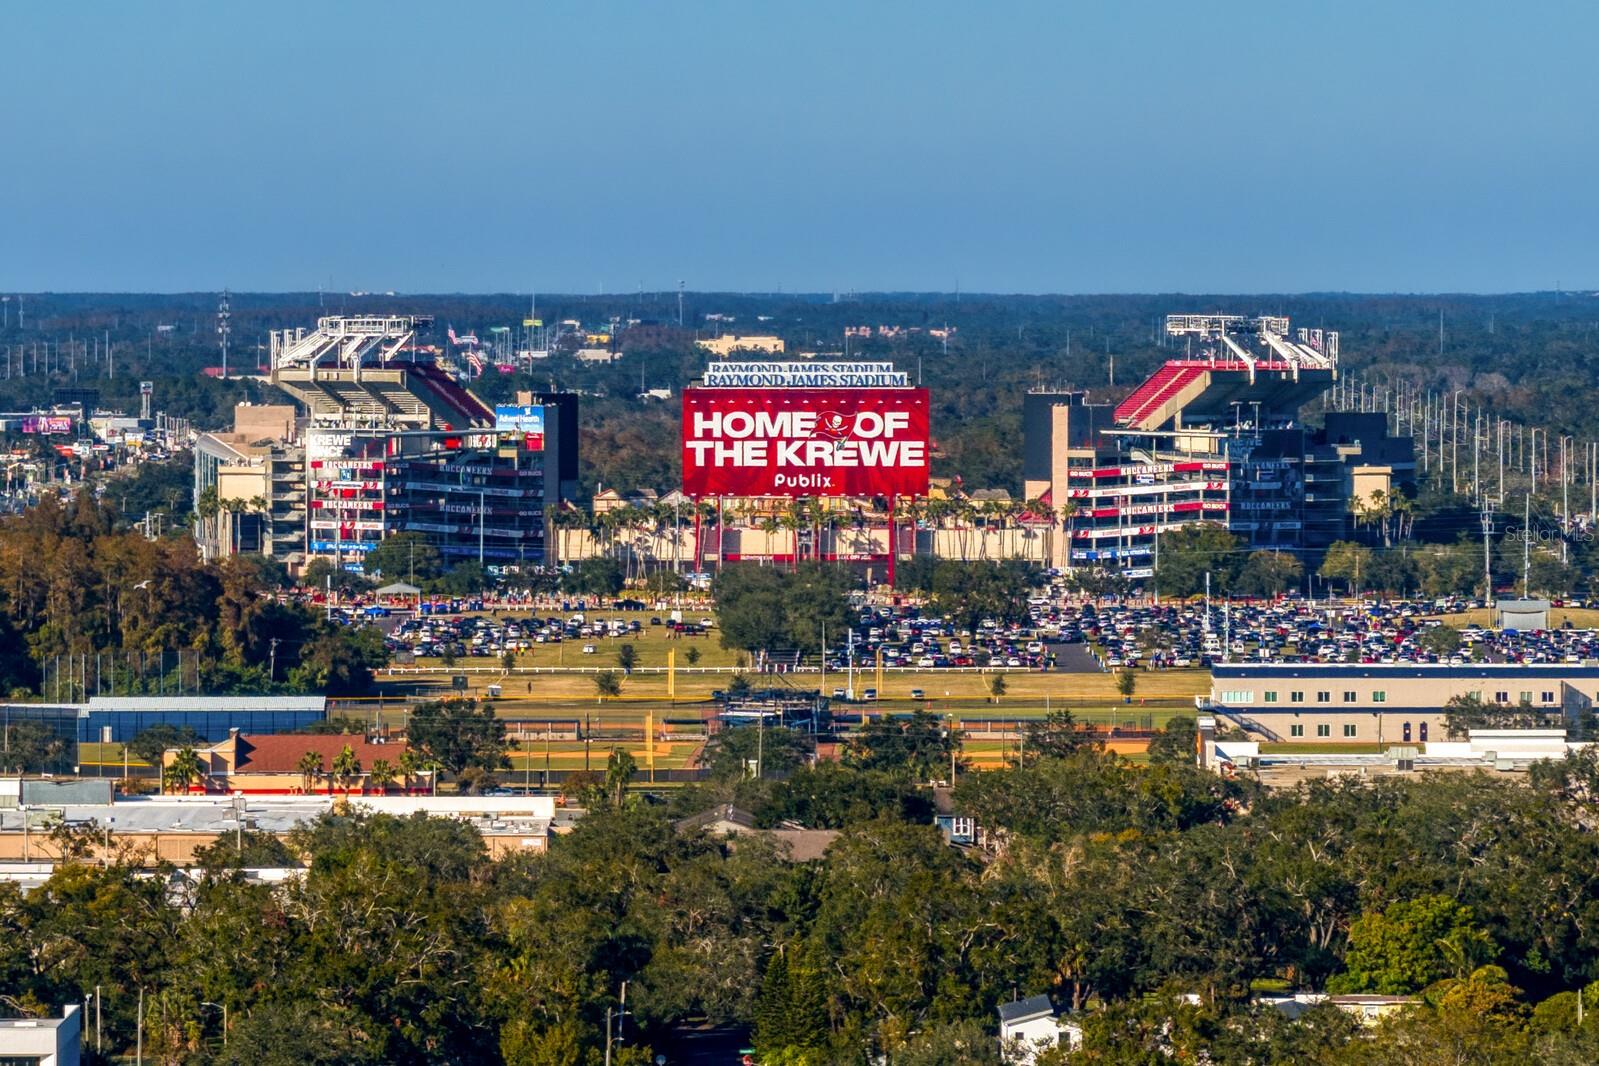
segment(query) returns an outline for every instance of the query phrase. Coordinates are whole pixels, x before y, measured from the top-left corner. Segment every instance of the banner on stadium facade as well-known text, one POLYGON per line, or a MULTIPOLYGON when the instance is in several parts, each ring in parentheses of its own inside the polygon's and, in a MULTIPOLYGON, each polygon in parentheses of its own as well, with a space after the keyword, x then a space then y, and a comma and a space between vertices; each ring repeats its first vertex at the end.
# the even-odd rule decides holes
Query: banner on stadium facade
POLYGON ((731 388, 903 388, 909 384, 908 375, 895 369, 892 362, 852 362, 836 361, 815 362, 793 362, 727 361, 709 363, 703 378, 704 387, 731 388))
POLYGON ((929 482, 929 399, 925 389, 764 389, 692 388, 683 392, 682 452, 683 492, 690 497, 737 496, 797 497, 814 496, 926 496, 929 482))
POLYGON ((541 405, 502 405, 495 407, 496 427, 497 431, 543 435, 545 431, 545 408, 541 405))

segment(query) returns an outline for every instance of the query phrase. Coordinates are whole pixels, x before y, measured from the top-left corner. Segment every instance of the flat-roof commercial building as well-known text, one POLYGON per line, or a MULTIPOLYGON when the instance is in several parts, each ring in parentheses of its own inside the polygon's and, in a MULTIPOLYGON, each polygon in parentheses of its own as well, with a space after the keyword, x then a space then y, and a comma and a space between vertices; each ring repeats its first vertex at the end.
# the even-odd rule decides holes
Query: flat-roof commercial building
POLYGON ((98 836, 88 861, 96 861, 131 848, 146 862, 165 861, 188 866, 198 849, 247 830, 282 836, 345 803, 353 810, 407 817, 416 814, 460 819, 479 831, 491 857, 545 849, 557 815, 554 796, 222 796, 161 796, 121 798, 112 804, 72 804, 24 809, 0 808, 0 860, 40 863, 60 859, 60 847, 48 837, 54 823, 95 829, 98 836))
POLYGON ((191 728, 205 741, 220 741, 233 730, 254 733, 283 733, 300 731, 326 718, 326 699, 321 696, 92 696, 86 703, 0 703, 0 730, 22 722, 37 722, 52 732, 62 746, 58 765, 48 768, 55 772, 69 772, 79 765, 79 747, 86 743, 127 743, 151 726, 161 724, 191 728))
POLYGON ((1416 743, 1444 740, 1444 706, 1454 697, 1474 696, 1490 706, 1526 707, 1571 719, 1592 708, 1599 697, 1599 665, 1537 664, 1323 664, 1219 663, 1212 665, 1212 689, 1206 705, 1212 713, 1264 740, 1293 742, 1416 743))
POLYGON ((67 1004, 62 1009, 62 1017, 0 1019, 0 1065, 25 1064, 29 1066, 79 1066, 80 1056, 82 1014, 78 1004, 67 1004))

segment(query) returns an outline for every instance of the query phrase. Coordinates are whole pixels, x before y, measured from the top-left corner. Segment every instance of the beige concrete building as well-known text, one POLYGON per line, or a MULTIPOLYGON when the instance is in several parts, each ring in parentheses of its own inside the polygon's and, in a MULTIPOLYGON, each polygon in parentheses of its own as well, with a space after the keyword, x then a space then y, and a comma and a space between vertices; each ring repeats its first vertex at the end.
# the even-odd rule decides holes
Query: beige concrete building
POLYGON ((218 507, 214 514, 202 517, 195 532, 204 557, 211 559, 236 554, 257 553, 292 562, 303 557, 305 546, 306 484, 305 454, 293 405, 237 404, 232 432, 200 434, 196 441, 194 499, 197 506, 206 490, 214 490, 218 507))
POLYGON ((1212 668, 1212 688, 1207 708, 1223 720, 1265 741, 1324 743, 1418 743, 1444 741, 1444 706, 1454 697, 1475 695, 1486 704, 1509 707, 1526 705, 1541 711, 1573 717, 1592 708, 1599 697, 1599 664, 1474 664, 1470 665, 1217 663, 1212 668))
MULTIPOLYGON (((405 743, 337 734, 291 734, 249 735, 233 732, 225 740, 196 750, 201 777, 189 785, 190 794, 294 795, 299 794, 349 795, 426 793, 431 786, 431 774, 421 774, 406 780, 399 771, 399 760, 408 747, 405 743), (340 779, 333 770, 336 762, 347 746, 356 760, 357 770, 347 779, 340 779), (373 763, 385 762, 390 774, 386 785, 371 781, 373 763), (308 773, 299 762, 309 755, 318 759, 319 769, 308 773)), ((163 767, 170 766, 181 749, 170 749, 163 755, 163 767)))
MULTIPOLYGON (((1101 433, 1112 424, 1111 409, 1108 405, 1087 403, 1087 393, 1040 391, 1027 394, 1023 406, 1023 493, 1026 500, 1042 500, 1059 512, 1074 500, 1068 472, 1074 467, 1080 470, 1094 468, 1101 433)), ((1070 565, 1070 539, 1065 536, 1049 537, 1047 565, 1065 569, 1070 565)))

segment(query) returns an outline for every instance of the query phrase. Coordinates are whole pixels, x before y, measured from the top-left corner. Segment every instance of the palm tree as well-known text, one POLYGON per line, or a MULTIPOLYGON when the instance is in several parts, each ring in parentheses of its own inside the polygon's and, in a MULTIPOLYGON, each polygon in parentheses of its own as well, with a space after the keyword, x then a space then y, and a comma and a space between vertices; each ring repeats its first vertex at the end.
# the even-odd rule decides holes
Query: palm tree
POLYGON ((783 529, 792 532, 792 566, 797 569, 802 553, 799 531, 809 525, 806 505, 803 500, 796 499, 789 502, 788 506, 778 519, 783 529))
POLYGON ((324 773, 324 758, 319 752, 308 751, 298 760, 297 769, 302 779, 302 790, 306 793, 310 793, 314 790, 317 779, 324 773))
POLYGON ((1044 565, 1048 566, 1053 565, 1053 528, 1056 517, 1054 509, 1041 498, 1035 498, 1025 502, 1024 511, 1039 519, 1044 529, 1044 542, 1041 549, 1044 565))
POLYGON ((395 781, 395 768, 388 760, 380 758, 374 760, 368 773, 368 783, 378 791, 380 795, 386 795, 390 786, 395 781))
POLYGON ((961 556, 963 560, 969 559, 970 538, 978 511, 976 505, 968 498, 963 497, 952 501, 951 515, 961 535, 961 556))
POLYGON ((1079 512, 1079 506, 1074 500, 1068 499, 1059 505, 1056 511, 1063 525, 1066 544, 1065 559, 1066 565, 1065 569, 1069 572, 1073 569, 1072 552, 1074 531, 1073 526, 1073 520, 1079 512))
MULTIPOLYGON (((900 508, 900 513, 909 526, 912 534, 912 558, 917 555, 917 531, 919 522, 927 515, 931 501, 915 497, 911 497, 903 502, 900 508)), ((890 551, 897 547, 894 528, 891 521, 889 533, 890 551)))
POLYGON ((1416 505, 1412 499, 1400 492, 1395 491, 1390 497, 1390 505, 1396 521, 1396 536, 1400 541, 1409 540, 1413 529, 1416 512, 1416 505))
POLYGON ((174 755, 171 762, 164 767, 162 775, 164 788, 180 793, 186 793, 194 781, 203 779, 204 772, 193 746, 185 746, 174 755))
POLYGON ((837 530, 843 520, 840 512, 833 507, 824 505, 821 500, 815 500, 812 505, 815 533, 814 549, 817 560, 824 558, 824 548, 830 543, 835 557, 838 550, 837 530))
POLYGON ((1002 517, 1003 529, 1009 536, 1002 535, 1002 549, 1005 549, 1005 541, 1009 541, 1009 548, 1004 552, 1006 559, 1016 556, 1018 540, 1016 534, 1020 527, 1020 517, 1025 511, 1025 506, 1022 501, 1008 500, 1003 503, 1002 517))
MULTIPOLYGON (((402 787, 408 794, 411 789, 413 780, 421 769, 424 761, 423 756, 416 750, 408 746, 400 755, 398 761, 398 768, 403 782, 402 787)), ((376 773, 376 762, 373 769, 376 773)))
POLYGON ((219 529, 216 521, 220 506, 217 490, 214 485, 203 490, 197 498, 194 510, 196 525, 204 528, 206 540, 214 545, 219 529))
POLYGON ((616 509, 611 509, 595 513, 589 516, 589 532, 597 547, 601 543, 606 545, 607 554, 614 554, 614 534, 617 524, 616 509))
POLYGON ((219 509, 228 515, 227 524, 230 542, 228 555, 237 555, 239 541, 238 534, 239 516, 249 506, 245 500, 237 498, 230 498, 219 501, 219 509))
POLYGON ((588 514, 568 504, 551 513, 551 523, 556 532, 556 562, 561 563, 568 561, 569 551, 569 534, 572 530, 586 528, 589 524, 588 514))
POLYGON ((362 770, 361 764, 350 745, 346 744, 335 757, 332 766, 332 776, 348 794, 351 785, 360 778, 362 770))
POLYGON ((696 539, 693 571, 697 573, 703 571, 703 545, 712 530, 719 526, 719 515, 717 507, 709 501, 701 500, 695 503, 695 519, 699 529, 699 535, 696 539))
POLYGON ((775 534, 784 526, 777 516, 768 514, 760 520, 759 527, 766 536, 766 549, 768 555, 776 555, 772 545, 775 534))
POLYGON ((939 551, 939 534, 946 526, 952 513, 952 501, 947 497, 927 499, 924 508, 924 516, 930 531, 929 548, 931 554, 937 555, 939 551))

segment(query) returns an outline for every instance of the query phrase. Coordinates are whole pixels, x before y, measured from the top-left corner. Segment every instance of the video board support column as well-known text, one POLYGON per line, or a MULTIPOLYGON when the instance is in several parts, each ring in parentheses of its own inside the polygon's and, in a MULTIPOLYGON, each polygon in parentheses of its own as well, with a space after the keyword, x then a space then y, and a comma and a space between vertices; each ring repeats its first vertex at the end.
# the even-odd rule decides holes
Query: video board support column
POLYGON ((700 502, 697 498, 693 500, 695 509, 694 520, 694 574, 703 573, 702 514, 700 508, 700 502))
POLYGON ((887 571, 888 583, 891 589, 895 586, 896 560, 898 552, 897 537, 897 515, 896 511, 897 497, 891 494, 888 499, 888 554, 887 571))

